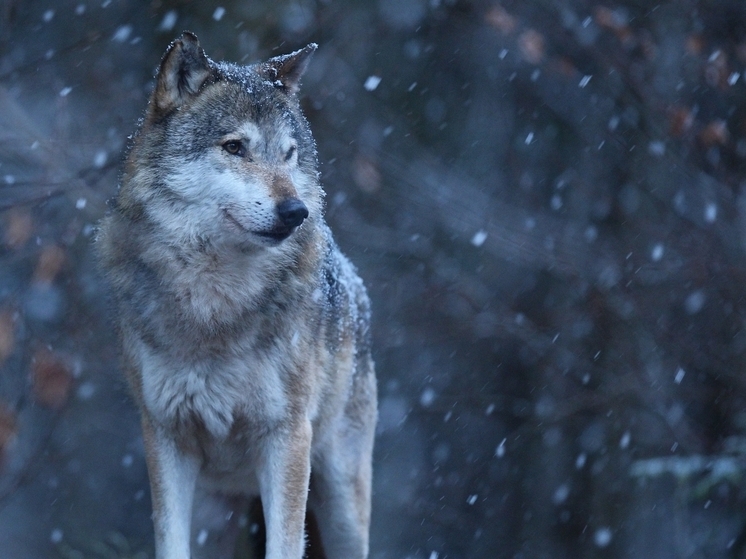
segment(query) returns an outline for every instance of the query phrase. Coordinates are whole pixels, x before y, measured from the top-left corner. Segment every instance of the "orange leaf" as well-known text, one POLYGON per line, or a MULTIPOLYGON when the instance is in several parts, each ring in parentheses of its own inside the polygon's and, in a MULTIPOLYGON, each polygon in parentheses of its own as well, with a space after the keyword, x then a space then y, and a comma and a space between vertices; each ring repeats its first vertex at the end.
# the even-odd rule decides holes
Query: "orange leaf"
POLYGON ((37 351, 32 360, 31 367, 31 378, 33 391, 35 399, 41 404, 54 409, 61 409, 67 401, 72 384, 72 374, 68 367, 59 356, 46 349, 42 349, 37 351))

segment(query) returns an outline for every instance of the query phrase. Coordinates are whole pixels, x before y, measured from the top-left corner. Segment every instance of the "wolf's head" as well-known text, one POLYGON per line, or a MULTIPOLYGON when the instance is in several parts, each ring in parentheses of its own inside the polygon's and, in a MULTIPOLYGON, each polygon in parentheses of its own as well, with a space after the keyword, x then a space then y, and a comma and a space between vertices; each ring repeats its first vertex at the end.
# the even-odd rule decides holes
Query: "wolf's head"
POLYGON ((144 122, 129 156, 119 200, 134 213, 146 213, 147 217, 174 235, 225 245, 275 247, 294 234, 304 221, 320 220, 323 206, 318 177, 315 145, 307 122, 301 112, 297 95, 300 80, 317 45, 312 44, 291 54, 248 66, 214 62, 207 57, 193 34, 186 32, 170 45, 161 62, 144 122))

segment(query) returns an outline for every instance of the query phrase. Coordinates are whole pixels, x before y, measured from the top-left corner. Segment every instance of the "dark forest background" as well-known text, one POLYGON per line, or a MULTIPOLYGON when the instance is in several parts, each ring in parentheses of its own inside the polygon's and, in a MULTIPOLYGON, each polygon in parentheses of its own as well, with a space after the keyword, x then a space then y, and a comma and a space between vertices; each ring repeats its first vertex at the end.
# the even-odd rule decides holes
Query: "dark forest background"
POLYGON ((376 445, 371 559, 581 558, 746 558, 746 181, 746 4, 738 0, 621 0, 313 0, 189 2, 184 0, 0 1, 0 557, 11 559, 152 558, 149 493, 137 414, 119 372, 105 289, 96 270, 92 247, 95 228, 116 188, 122 153, 145 107, 155 67, 169 42, 185 29, 196 32, 210 57, 248 63, 293 50, 313 41, 321 45, 303 82, 303 104, 316 136, 330 224, 339 243, 359 268, 373 299, 381 414, 376 445))

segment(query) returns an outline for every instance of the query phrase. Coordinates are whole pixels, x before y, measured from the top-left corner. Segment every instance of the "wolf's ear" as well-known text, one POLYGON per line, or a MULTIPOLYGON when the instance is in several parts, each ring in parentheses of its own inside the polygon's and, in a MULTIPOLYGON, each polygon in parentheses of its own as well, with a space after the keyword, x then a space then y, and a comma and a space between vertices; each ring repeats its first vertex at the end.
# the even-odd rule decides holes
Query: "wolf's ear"
POLYGON ((276 86, 285 90, 293 94, 298 92, 300 80, 307 68, 311 57, 318 47, 317 43, 311 43, 304 48, 287 55, 280 56, 272 58, 260 65, 258 69, 261 75, 273 82, 276 86))
POLYGON ((193 33, 186 31, 171 44, 162 58, 158 71, 156 87, 153 96, 154 109, 160 112, 168 112, 180 106, 189 98, 197 94, 201 86, 210 78, 212 71, 208 60, 196 37, 193 33))

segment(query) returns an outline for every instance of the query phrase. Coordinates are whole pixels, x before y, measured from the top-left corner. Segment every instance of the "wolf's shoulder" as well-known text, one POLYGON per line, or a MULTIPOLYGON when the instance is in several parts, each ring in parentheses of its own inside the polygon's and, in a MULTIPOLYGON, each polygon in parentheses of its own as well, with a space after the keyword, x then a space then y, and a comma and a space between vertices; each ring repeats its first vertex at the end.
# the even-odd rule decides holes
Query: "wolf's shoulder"
POLYGON ((360 276, 356 267, 340 249, 327 229, 326 236, 327 249, 324 256, 321 268, 322 272, 326 310, 332 321, 337 323, 338 327, 347 332, 353 332, 359 349, 369 346, 369 330, 371 310, 370 300, 364 283, 360 276))

